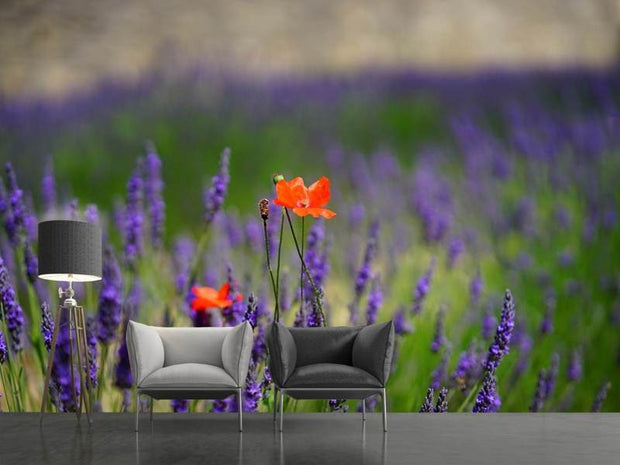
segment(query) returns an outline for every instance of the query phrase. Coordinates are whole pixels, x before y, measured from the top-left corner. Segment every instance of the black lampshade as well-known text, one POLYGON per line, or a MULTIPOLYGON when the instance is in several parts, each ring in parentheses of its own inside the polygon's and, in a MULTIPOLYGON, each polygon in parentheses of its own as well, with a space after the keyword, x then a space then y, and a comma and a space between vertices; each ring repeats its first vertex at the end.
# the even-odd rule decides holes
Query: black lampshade
POLYGON ((83 282, 100 280, 102 273, 102 244, 101 231, 98 226, 88 222, 65 220, 54 220, 38 223, 38 276, 43 279, 55 281, 68 281, 83 282))

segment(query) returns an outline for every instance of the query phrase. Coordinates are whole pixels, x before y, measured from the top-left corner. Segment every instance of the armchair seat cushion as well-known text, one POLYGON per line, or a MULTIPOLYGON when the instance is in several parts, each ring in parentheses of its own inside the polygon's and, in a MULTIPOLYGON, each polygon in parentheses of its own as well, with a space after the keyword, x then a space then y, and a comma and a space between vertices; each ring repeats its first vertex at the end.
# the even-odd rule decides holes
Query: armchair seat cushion
POLYGON ((232 377, 222 368, 212 365, 196 363, 183 363, 164 367, 158 369, 143 380, 139 387, 142 389, 146 388, 153 389, 162 389, 173 388, 177 389, 190 388, 234 388, 238 387, 232 377))
POLYGON ((381 388, 382 386, 378 379, 364 370, 348 365, 332 363, 317 363, 298 367, 288 379, 284 387, 287 388, 361 388, 365 387, 374 388, 381 388))

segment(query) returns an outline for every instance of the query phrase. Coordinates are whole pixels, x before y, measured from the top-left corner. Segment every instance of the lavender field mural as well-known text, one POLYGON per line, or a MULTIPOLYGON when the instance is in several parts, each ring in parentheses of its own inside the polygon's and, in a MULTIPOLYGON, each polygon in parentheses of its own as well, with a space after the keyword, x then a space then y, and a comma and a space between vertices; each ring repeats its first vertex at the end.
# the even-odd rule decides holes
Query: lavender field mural
MULTIPOLYGON (((0 255, 0 409, 5 412, 38 410, 57 301, 55 290, 37 278, 37 221, 55 218, 81 219, 101 225, 104 233, 103 281, 75 289, 88 314, 89 375, 95 387, 96 408, 103 412, 132 410, 132 379, 124 336, 128 319, 161 326, 227 326, 250 321, 255 337, 243 409, 264 412, 272 409, 271 380, 266 365, 265 329, 277 313, 286 324, 300 326, 362 325, 393 319, 398 337, 392 375, 388 384, 390 411, 409 412, 618 411, 620 403, 620 279, 620 188, 620 69, 596 71, 572 70, 437 74, 403 71, 358 73, 345 77, 252 80, 202 70, 175 80, 153 76, 136 85, 107 84, 89 93, 53 100, 5 100, 0 103, 0 157, 2 161, 0 255), (335 214, 299 216, 290 211, 291 225, 309 273, 302 274, 297 249, 272 178, 277 174, 287 182, 302 176, 307 186, 324 175, 330 181, 326 201, 317 206, 335 214)), ((50 391, 51 404, 59 411, 73 411, 67 334, 65 325, 60 332, 50 391)), ((234 401, 185 401, 157 401, 155 411, 235 411, 234 401)), ((359 401, 290 401, 286 411, 359 411, 359 401)), ((368 399, 367 409, 376 409, 376 400, 368 399)))

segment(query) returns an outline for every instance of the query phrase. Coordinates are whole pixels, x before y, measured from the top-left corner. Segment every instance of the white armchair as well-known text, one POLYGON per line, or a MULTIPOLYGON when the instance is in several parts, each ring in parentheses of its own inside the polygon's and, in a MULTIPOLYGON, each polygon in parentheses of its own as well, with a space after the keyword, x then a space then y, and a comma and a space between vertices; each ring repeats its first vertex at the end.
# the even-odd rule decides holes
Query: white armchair
MULTIPOLYGON (((131 320, 128 324, 126 336, 132 373, 136 386, 136 432, 139 424, 139 395, 147 395, 154 399, 173 399, 177 398, 200 399, 221 399, 237 393, 239 417, 239 430, 242 431, 242 392, 248 371, 253 339, 251 325, 246 322, 234 327, 174 328, 148 326, 131 320)), ((152 422, 152 402, 150 416, 152 422)))

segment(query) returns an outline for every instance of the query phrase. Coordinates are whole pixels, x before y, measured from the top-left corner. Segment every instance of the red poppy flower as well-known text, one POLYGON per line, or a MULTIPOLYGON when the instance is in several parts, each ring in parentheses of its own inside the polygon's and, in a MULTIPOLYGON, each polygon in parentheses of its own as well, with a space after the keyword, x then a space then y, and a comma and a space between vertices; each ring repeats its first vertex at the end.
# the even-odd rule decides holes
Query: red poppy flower
MULTIPOLYGON (((192 310, 199 311, 203 311, 212 308, 225 308, 232 305, 233 301, 228 298, 230 287, 229 283, 224 283, 218 291, 210 287, 199 287, 195 286, 190 289, 195 296, 191 303, 192 310)), ((244 298, 241 293, 237 293, 235 300, 240 301, 244 298)))
POLYGON ((273 204, 292 209, 295 214, 302 217, 310 215, 317 219, 320 216, 327 219, 333 218, 337 213, 323 207, 330 201, 330 180, 326 177, 322 177, 310 186, 306 187, 301 177, 296 177, 290 181, 280 180, 276 185, 276 192, 277 196, 273 204))

